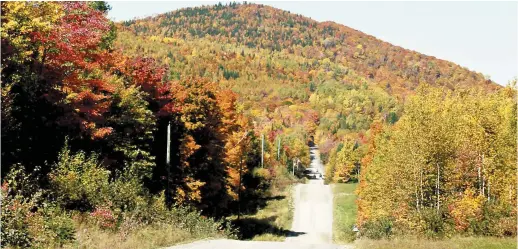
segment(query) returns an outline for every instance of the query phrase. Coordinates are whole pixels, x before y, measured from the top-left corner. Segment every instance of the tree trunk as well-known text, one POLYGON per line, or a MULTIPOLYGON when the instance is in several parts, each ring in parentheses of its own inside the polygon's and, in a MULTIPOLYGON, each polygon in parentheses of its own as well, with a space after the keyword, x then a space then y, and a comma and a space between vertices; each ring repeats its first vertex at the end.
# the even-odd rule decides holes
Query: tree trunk
POLYGON ((264 134, 262 134, 261 139, 261 167, 264 167, 264 134))
POLYGON ((478 193, 481 194, 482 192, 482 184, 480 174, 480 164, 478 164, 478 169, 477 167, 478 173, 478 193))
POLYGON ((421 206, 423 206, 424 200, 423 183, 423 174, 422 167, 419 167, 420 171, 420 189, 421 201, 420 199, 421 206))
POLYGON ((437 203, 436 208, 437 206, 437 214, 439 214, 440 204, 440 168, 438 162, 437 165, 437 178, 436 187, 437 203))
POLYGON ((414 178, 415 194, 416 208, 419 214, 420 211, 419 206, 419 194, 418 181, 417 177, 418 178, 416 170, 414 170, 414 178))
POLYGON ((491 201, 491 196, 489 191, 491 190, 491 185, 489 183, 489 179, 487 182, 487 202, 491 201))

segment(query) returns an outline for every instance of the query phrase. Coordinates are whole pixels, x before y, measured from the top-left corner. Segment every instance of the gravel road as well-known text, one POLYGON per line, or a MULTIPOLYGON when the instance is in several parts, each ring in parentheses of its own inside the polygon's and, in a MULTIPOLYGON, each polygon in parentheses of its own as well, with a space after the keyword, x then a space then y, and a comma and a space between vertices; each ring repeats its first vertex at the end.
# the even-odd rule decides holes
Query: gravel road
MULTIPOLYGON (((294 196, 295 209, 294 210, 294 219, 292 227, 292 231, 300 235, 286 238, 287 242, 296 242, 308 244, 327 244, 332 243, 333 205, 332 204, 333 198, 331 189, 329 185, 324 185, 323 179, 317 180, 309 180, 308 184, 300 184, 295 187, 294 196)), ((319 169, 320 172, 325 172, 317 149, 312 147, 310 151, 312 159, 311 167, 319 169)))
MULTIPOLYGON (((333 200, 332 192, 329 185, 324 185, 323 180, 309 180, 308 184, 299 184, 295 186, 294 197, 294 218, 291 231, 294 233, 287 237, 285 242, 251 241, 225 240, 227 239, 215 240, 207 240, 167 248, 169 249, 268 249, 349 249, 353 246, 345 245, 332 245, 333 208, 332 204, 333 200)), ((312 160, 311 167, 317 168, 324 174, 324 167, 321 162, 319 153, 317 148, 313 147, 310 150, 312 160)))

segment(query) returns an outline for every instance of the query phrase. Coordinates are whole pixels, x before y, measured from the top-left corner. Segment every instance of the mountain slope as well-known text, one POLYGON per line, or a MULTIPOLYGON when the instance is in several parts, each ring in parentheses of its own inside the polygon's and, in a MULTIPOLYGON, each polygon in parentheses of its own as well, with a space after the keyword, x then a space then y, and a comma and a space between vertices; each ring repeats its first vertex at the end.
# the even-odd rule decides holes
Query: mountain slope
POLYGON ((291 158, 302 158, 303 164, 309 165, 309 154, 295 141, 313 139, 319 144, 325 163, 333 153, 347 144, 355 148, 359 145, 366 147, 370 135, 369 130, 373 122, 394 123, 403 115, 403 105, 407 95, 412 94, 419 84, 457 89, 480 89, 491 92, 501 87, 485 79, 482 74, 470 71, 453 63, 394 46, 361 32, 333 22, 318 22, 306 17, 264 5, 252 4, 217 5, 182 9, 143 19, 118 23, 119 32, 116 45, 127 54, 154 58, 168 69, 165 80, 179 80, 191 77, 204 77, 218 83, 219 87, 231 89, 239 95, 239 109, 255 122, 255 131, 267 135, 266 147, 275 158, 279 138, 285 145, 280 152, 286 159, 281 161, 290 165, 291 158))
POLYGON ((453 63, 391 45, 376 38, 345 26, 332 22, 317 22, 311 19, 285 11, 263 5, 249 4, 232 4, 228 6, 219 5, 208 7, 187 8, 140 20, 124 22, 125 29, 131 31, 136 35, 167 37, 172 37, 189 41, 201 38, 226 44, 242 45, 251 48, 259 48, 291 54, 301 55, 305 58, 315 61, 322 62, 325 58, 354 70, 364 77, 371 79, 383 87, 389 87, 399 96, 414 90, 419 83, 425 83, 436 86, 445 86, 451 89, 474 87, 481 87, 491 90, 499 87, 494 83, 484 79, 482 74, 470 71, 453 63))

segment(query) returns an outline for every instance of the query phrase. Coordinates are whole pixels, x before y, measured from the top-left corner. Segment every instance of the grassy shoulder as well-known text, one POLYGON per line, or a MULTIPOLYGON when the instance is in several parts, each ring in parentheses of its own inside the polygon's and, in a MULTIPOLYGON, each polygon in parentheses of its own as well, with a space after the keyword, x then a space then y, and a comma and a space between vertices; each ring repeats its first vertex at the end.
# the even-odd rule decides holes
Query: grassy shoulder
POLYGON ((138 248, 146 249, 159 248, 181 244, 203 239, 208 239, 227 238, 226 234, 219 234, 212 231, 198 232, 194 232, 189 229, 183 228, 176 225, 145 226, 129 231, 117 231, 115 232, 103 230, 95 226, 80 224, 76 234, 76 240, 72 243, 65 246, 62 248, 74 248, 95 249, 108 248, 115 249, 138 248))
POLYGON ((237 215, 230 218, 239 231, 238 234, 239 238, 244 240, 265 241, 284 241, 291 228, 293 220, 293 204, 292 193, 294 185, 292 183, 274 187, 270 191, 270 195, 264 198, 265 204, 255 212, 241 215, 240 220, 237 220, 237 215))
POLYGON ((75 215, 76 229, 75 240, 63 248, 109 248, 113 249, 134 248, 141 248, 146 249, 166 247, 198 240, 206 239, 229 238, 234 238, 232 231, 225 229, 222 222, 203 216, 199 213, 183 207, 174 207, 169 210, 162 208, 153 210, 153 206, 150 206, 147 211, 153 213, 156 220, 152 222, 143 222, 142 217, 135 213, 129 216, 123 218, 117 228, 107 229, 100 224, 83 215, 75 215))
POLYGON ((356 195, 354 192, 357 186, 357 183, 339 183, 337 184, 333 184, 332 186, 334 198, 333 199, 333 215, 334 219, 333 224, 333 242, 337 244, 341 244, 350 243, 355 240, 355 232, 352 231, 352 228, 356 221, 357 212, 356 199, 356 195))
POLYGON ((474 249, 512 249, 517 248, 517 242, 516 238, 478 237, 461 237, 457 238, 453 238, 441 240, 432 240, 408 238, 396 238, 388 240, 382 240, 360 239, 354 242, 355 248, 384 249, 406 248, 419 249, 474 249))

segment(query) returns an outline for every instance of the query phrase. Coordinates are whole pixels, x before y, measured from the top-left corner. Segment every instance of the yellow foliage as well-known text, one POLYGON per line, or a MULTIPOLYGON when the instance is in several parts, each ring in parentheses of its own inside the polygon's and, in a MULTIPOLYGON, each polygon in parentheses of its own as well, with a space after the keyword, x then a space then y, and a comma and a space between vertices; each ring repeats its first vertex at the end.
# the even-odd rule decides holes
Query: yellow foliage
POLYGON ((481 195, 476 195, 474 190, 470 188, 464 191, 463 196, 460 200, 454 203, 449 206, 450 212, 454 220, 456 230, 463 231, 467 229, 471 221, 475 220, 478 221, 482 218, 482 206, 485 198, 481 195))
POLYGON ((200 148, 200 145, 196 144, 196 143, 193 137, 189 135, 187 135, 183 140, 180 150, 181 155, 183 164, 184 164, 184 167, 188 167, 189 165, 189 163, 187 161, 188 158, 193 154, 200 148))
POLYGON ((3 40, 8 38, 11 44, 19 51, 20 59, 25 60, 30 58, 28 56, 32 55, 34 50, 32 48, 35 44, 31 42, 30 34, 37 31, 40 32, 46 32, 50 30, 53 24, 57 23, 63 15, 63 10, 61 5, 56 3, 49 2, 12 1, 14 2, 6 2, 2 3, 2 21, 1 38, 3 40))
POLYGON ((160 37, 156 36, 150 36, 148 39, 151 41, 160 41, 161 40, 160 37))
POLYGON ((341 183, 347 182, 350 178, 350 176, 351 170, 347 167, 342 165, 337 167, 336 167, 333 178, 333 181, 341 183))

